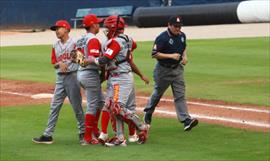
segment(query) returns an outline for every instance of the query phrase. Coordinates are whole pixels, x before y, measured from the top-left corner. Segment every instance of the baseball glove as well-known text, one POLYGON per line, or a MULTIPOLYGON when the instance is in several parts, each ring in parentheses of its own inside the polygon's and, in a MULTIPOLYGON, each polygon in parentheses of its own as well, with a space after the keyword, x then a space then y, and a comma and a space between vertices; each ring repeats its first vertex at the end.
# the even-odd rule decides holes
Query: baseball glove
POLYGON ((85 58, 83 53, 81 51, 77 50, 72 50, 70 54, 73 62, 78 64, 83 67, 87 66, 86 65, 85 62, 85 58))

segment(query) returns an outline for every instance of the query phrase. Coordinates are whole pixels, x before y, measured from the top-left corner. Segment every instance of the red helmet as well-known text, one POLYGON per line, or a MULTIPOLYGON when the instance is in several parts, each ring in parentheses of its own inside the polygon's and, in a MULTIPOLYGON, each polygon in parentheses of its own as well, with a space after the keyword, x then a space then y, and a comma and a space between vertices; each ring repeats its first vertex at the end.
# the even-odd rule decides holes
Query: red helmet
POLYGON ((109 32, 108 30, 107 36, 110 38, 114 36, 116 35, 114 34, 118 34, 116 33, 122 30, 126 27, 124 19, 122 17, 115 15, 114 15, 107 17, 104 21, 104 27, 108 28, 109 32))
POLYGON ((124 29, 126 25, 125 26, 125 22, 123 18, 119 16, 115 15, 114 15, 107 17, 104 22, 104 27, 109 28, 107 29, 111 29, 118 30, 116 29, 120 30, 118 29, 124 29))

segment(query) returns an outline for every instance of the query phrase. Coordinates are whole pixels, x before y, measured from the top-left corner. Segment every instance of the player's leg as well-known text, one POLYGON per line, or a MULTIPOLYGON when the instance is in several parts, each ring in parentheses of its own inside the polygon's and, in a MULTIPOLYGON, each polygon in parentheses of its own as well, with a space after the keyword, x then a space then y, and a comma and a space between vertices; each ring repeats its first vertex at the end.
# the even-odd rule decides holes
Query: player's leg
POLYGON ((166 90, 169 86, 172 81, 173 80, 168 79, 168 76, 171 72, 169 68, 165 68, 157 64, 154 71, 154 79, 155 83, 153 92, 144 110, 145 114, 144 115, 144 122, 150 125, 152 120, 152 115, 154 111, 162 96, 166 90))
POLYGON ((101 132, 99 137, 99 141, 104 144, 105 144, 106 140, 107 141, 109 137, 108 138, 108 133, 107 131, 109 122, 111 118, 110 110, 112 102, 113 92, 113 88, 109 80, 107 80, 107 88, 106 93, 105 104, 102 110, 101 115, 101 132))
POLYGON ((38 138, 32 138, 33 142, 38 143, 50 144, 53 143, 53 139, 52 136, 58 119, 59 113, 63 103, 66 96, 63 83, 56 83, 54 93, 54 95, 51 101, 50 111, 49 114, 47 126, 42 136, 38 138))
POLYGON ((110 147, 117 146, 126 145, 125 142, 123 127, 123 120, 117 117, 117 114, 113 111, 118 109, 114 106, 120 107, 121 105, 125 106, 125 102, 127 101, 127 95, 128 89, 126 88, 126 84, 128 84, 129 83, 125 81, 125 78, 119 77, 114 77, 109 79, 112 88, 111 88, 113 92, 112 103, 110 108, 112 121, 111 120, 113 128, 115 123, 116 130, 116 134, 114 138, 110 140, 110 142, 105 143, 105 145, 110 147), (124 82, 126 83, 125 86, 123 82, 124 82))
POLYGON ((128 100, 135 100, 134 85, 133 74, 131 73, 127 74, 122 74, 118 81, 119 85, 115 84, 114 88, 117 88, 113 91, 115 91, 112 108, 112 112, 117 118, 121 118, 124 121, 129 125, 129 124, 134 126, 138 129, 140 133, 143 132, 147 132, 148 130, 148 126, 144 124, 136 114, 130 111, 127 107, 128 100), (118 95, 116 95, 116 94, 118 90, 118 95))
POLYGON ((98 104, 98 106, 96 114, 96 118, 94 124, 94 130, 93 130, 95 137, 96 137, 98 138, 100 134, 100 129, 99 131, 98 125, 101 113, 102 110, 105 104, 104 97, 102 91, 102 89, 100 89, 100 96, 99 100, 100 100, 98 104))
MULTIPOLYGON (((129 97, 127 101, 126 107, 130 112, 135 113, 136 113, 136 104, 135 93, 135 89, 133 85, 133 89, 132 87, 129 97)), ((128 126, 129 132, 129 136, 128 138, 129 142, 134 142, 138 141, 139 138, 138 137, 136 133, 136 126, 134 124, 130 124, 129 122, 128 126)))
POLYGON ((84 118, 84 114, 82 106, 82 99, 80 91, 80 86, 78 81, 77 80, 77 74, 75 73, 71 73, 73 74, 68 75, 66 79, 65 80, 65 89, 68 97, 73 109, 75 116, 77 120, 77 126, 79 130, 79 134, 80 144, 83 140, 83 138, 85 131, 84 118))
POLYGON ((185 84, 183 76, 183 68, 184 67, 180 66, 178 68, 174 70, 175 74, 175 78, 171 86, 172 88, 174 99, 175 106, 177 114, 178 120, 183 123, 184 123, 184 130, 187 131, 191 130, 192 128, 198 124, 198 120, 196 119, 192 119, 188 112, 187 103, 186 104, 185 93, 185 84))
POLYGON ((84 139, 85 143, 81 145, 94 144, 98 144, 98 143, 97 139, 93 138, 94 134, 93 136, 94 123, 96 119, 96 112, 99 105, 100 98, 99 97, 101 88, 100 84, 99 75, 98 71, 92 70, 86 70, 82 71, 78 71, 78 79, 80 83, 85 90, 87 101, 87 105, 85 115, 85 130, 84 139))

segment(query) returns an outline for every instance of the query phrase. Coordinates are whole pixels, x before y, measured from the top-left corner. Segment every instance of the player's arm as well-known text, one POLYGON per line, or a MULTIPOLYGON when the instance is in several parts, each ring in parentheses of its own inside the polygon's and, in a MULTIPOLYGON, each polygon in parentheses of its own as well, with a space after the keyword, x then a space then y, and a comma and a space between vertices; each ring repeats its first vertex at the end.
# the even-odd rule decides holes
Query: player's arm
POLYGON ((97 58, 89 57, 88 61, 91 63, 94 63, 98 65, 103 65, 107 64, 119 53, 121 48, 119 44, 114 40, 113 40, 108 44, 107 49, 103 55, 103 56, 97 58))
POLYGON ((87 58, 96 57, 100 56, 101 49, 101 45, 98 39, 96 38, 94 38, 90 40, 87 44, 87 53, 88 53, 87 57, 84 61, 84 64, 87 65, 91 64, 92 63, 88 61, 91 60, 87 58))
POLYGON ((185 51, 184 49, 182 56, 181 64, 186 65, 188 63, 187 52, 185 47, 185 51))
POLYGON ((56 69, 60 68, 61 72, 67 72, 68 68, 68 66, 64 63, 60 61, 58 63, 57 60, 55 50, 56 49, 52 48, 51 57, 51 63, 54 67, 56 69))
POLYGON ((162 38, 158 37, 155 41, 152 51, 152 58, 161 59, 172 59, 179 60, 180 58, 180 54, 178 53, 164 53, 161 51, 165 48, 166 44, 166 43, 162 38))
POLYGON ((174 59, 178 61, 180 58, 181 57, 179 53, 174 53, 170 54, 172 53, 168 54, 170 53, 165 53, 157 52, 156 54, 152 56, 153 58, 160 59, 174 59))
POLYGON ((134 62, 132 56, 132 54, 130 60, 129 58, 129 63, 133 72, 138 75, 141 79, 142 80, 147 84, 149 84, 149 78, 142 74, 138 67, 137 66, 134 62))
POLYGON ((184 40, 184 46, 185 48, 182 54, 182 57, 181 64, 186 65, 188 63, 187 52, 187 47, 186 40, 186 36, 183 32, 184 40))

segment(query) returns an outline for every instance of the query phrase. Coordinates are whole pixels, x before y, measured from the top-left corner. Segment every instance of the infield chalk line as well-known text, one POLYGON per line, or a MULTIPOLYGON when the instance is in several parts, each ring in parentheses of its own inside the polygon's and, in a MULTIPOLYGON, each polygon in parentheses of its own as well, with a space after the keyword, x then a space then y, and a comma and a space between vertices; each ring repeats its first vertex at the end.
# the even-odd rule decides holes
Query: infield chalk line
MULTIPOLYGON (((255 122, 257 121, 242 120, 230 118, 222 117, 217 117, 204 115, 192 114, 190 115, 193 117, 199 118, 203 119, 221 121, 228 122, 245 125, 253 126, 257 127, 270 128, 270 124, 269 123, 255 122)), ((30 97, 35 99, 35 95, 33 95, 26 93, 11 92, 5 91, 0 90, 0 93, 4 93, 16 95, 27 97, 30 97)), ((177 117, 176 116, 176 112, 161 110, 156 109, 155 112, 156 113, 169 115, 177 117)), ((212 107, 220 106, 222 107, 226 107, 228 110, 228 107, 230 107, 229 109, 233 109, 236 107, 232 108, 231 107, 231 106, 225 106, 209 104, 212 107)), ((143 112, 144 107, 137 107, 137 110, 143 112)), ((172 101, 171 99, 170 99, 163 99, 161 100, 172 101)), ((47 96, 53 96, 52 94, 44 94, 47 96)), ((237 107, 236 106, 237 110, 242 110, 241 108, 237 107)), ((143 97, 139 96, 137 98, 146 98, 148 97, 143 97)), ((265 110, 262 111, 269 113, 269 111, 265 110)), ((254 112, 258 112, 255 108, 254 111, 254 112)), ((203 106, 206 106, 208 104, 203 104, 203 106)), ((84 103, 86 103, 86 100, 83 100, 84 103)), ((200 104, 195 102, 197 105, 200 104)), ((39 95, 38 93, 37 95, 39 95)), ((45 97, 47 98, 49 97, 45 97)), ((221 107, 217 107, 219 108, 221 107)), ((262 112, 261 110, 260 112, 262 112)))
MULTIPOLYGON (((228 109, 233 110, 246 111, 262 113, 270 113, 270 110, 259 109, 249 108, 240 107, 232 106, 228 106, 213 104, 203 103, 187 101, 188 104, 195 105, 210 107, 215 108, 228 109)), ((52 98, 53 94, 47 93, 42 93, 31 95, 33 94, 25 93, 21 93, 5 91, 0 90, 0 93, 4 93, 29 97, 36 99, 47 98, 52 98)), ((149 98, 150 97, 136 96, 136 98, 148 100, 149 98)), ((163 98, 159 100, 161 101, 174 102, 172 99, 163 99, 163 98)))
POLYGON ((4 91, 0 90, 0 93, 4 93, 9 94, 22 96, 27 97, 31 97, 32 95, 33 94, 25 93, 20 93, 14 92, 4 91))
MULTIPOLYGON (((268 123, 263 123, 254 121, 244 120, 235 119, 223 117, 217 117, 204 115, 192 114, 191 115, 191 116, 196 118, 203 119, 212 120, 228 122, 240 124, 245 125, 247 125, 259 127, 270 128, 270 124, 268 123)), ((163 110, 157 110, 156 108, 155 113, 162 114, 164 114, 177 117, 176 112, 167 111, 163 110)), ((136 109, 140 111, 141 111, 142 113, 144 108, 140 107, 136 109)))
MULTIPOLYGON (((248 111, 252 112, 265 113, 270 113, 270 110, 257 109, 251 108, 238 107, 234 106, 228 106, 213 104, 203 103, 195 102, 187 101, 188 104, 195 105, 210 107, 216 108, 227 109, 233 110, 248 111)), ((174 102, 173 99, 160 99, 160 101, 174 102)), ((136 98, 144 99, 148 100, 149 98, 150 97, 136 96, 136 98)))

